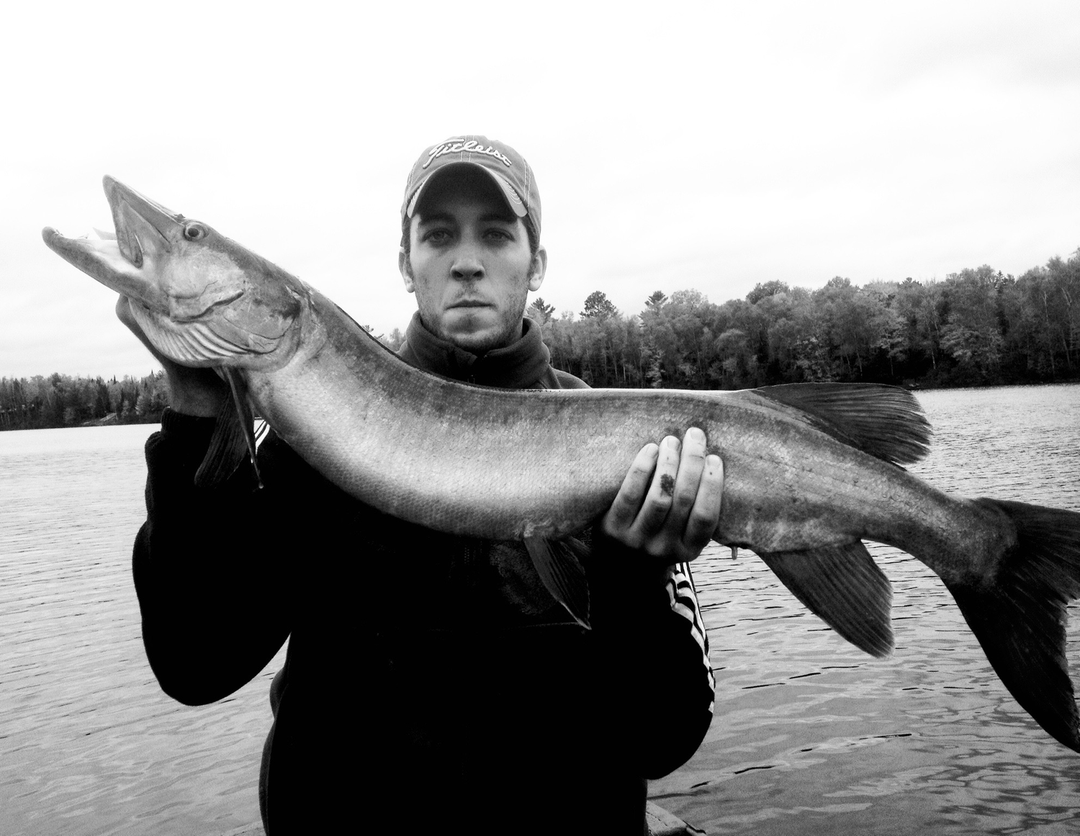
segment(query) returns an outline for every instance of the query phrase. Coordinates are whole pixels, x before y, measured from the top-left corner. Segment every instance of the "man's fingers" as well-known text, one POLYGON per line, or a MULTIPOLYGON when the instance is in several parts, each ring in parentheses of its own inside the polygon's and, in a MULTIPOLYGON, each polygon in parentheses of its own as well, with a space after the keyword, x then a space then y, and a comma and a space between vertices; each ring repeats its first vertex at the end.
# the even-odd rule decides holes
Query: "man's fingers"
POLYGON ((131 309, 131 302, 129 297, 121 294, 118 297, 115 309, 116 316, 127 328, 133 332, 144 345, 159 361, 162 359, 160 354, 151 343, 135 318, 134 314, 131 309))
POLYGON ((706 436, 699 428, 689 428, 682 440, 668 435, 659 445, 649 444, 639 452, 625 478, 615 500, 603 520, 603 530, 626 545, 675 562, 693 559, 710 540, 717 527, 723 490, 724 472, 720 456, 708 453, 706 436))
POLYGON ((653 473, 655 469, 660 446, 652 442, 641 449, 635 458, 627 474, 611 507, 604 518, 604 529, 610 534, 629 529, 636 518, 641 507, 653 473))
POLYGON ((130 301, 128 297, 122 294, 118 296, 115 308, 116 315, 121 322, 130 329, 137 332, 140 330, 135 320, 130 308, 130 301))
POLYGON ((660 447, 660 455, 650 489, 635 526, 639 535, 644 539, 652 538, 666 528, 670 532, 677 532, 680 537, 694 505, 700 479, 705 466, 706 446, 705 434, 699 429, 692 428, 687 431, 682 441, 672 436, 665 438, 660 447))
POLYGON ((677 476, 680 462, 681 444, 678 438, 668 435, 660 444, 655 469, 643 503, 632 526, 632 533, 637 540, 644 542, 662 529, 674 501, 677 488, 677 476))
POLYGON ((163 354, 154 346, 138 323, 132 311, 132 301, 127 297, 120 294, 115 307, 115 312, 119 320, 133 332, 163 367, 168 377, 170 393, 170 406, 176 411, 191 415, 212 417, 218 414, 222 405, 230 396, 229 388, 216 369, 186 367, 175 362, 163 354))
POLYGON ((680 530, 684 527, 694 505, 700 480, 705 467, 706 450, 706 436, 702 430, 692 426, 684 435, 672 499, 672 506, 668 516, 669 523, 680 530))
POLYGON ((673 502, 677 487, 677 475, 679 470, 681 445, 678 438, 669 435, 659 444, 648 444, 639 451, 604 521, 605 530, 611 535, 624 530, 632 544, 640 545, 662 529, 673 502))
POLYGON ((687 521, 683 541, 686 551, 696 556, 710 541, 716 529, 720 515, 724 483, 724 471, 722 459, 716 454, 706 456, 695 500, 687 521))

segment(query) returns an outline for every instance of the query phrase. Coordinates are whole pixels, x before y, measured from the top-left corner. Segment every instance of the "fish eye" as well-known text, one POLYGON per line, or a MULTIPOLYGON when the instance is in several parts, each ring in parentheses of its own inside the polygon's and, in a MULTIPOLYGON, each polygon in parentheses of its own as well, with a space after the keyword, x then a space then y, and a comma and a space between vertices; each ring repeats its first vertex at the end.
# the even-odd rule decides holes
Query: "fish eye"
POLYGON ((186 239, 192 241, 197 241, 205 238, 208 234, 208 230, 206 226, 199 222, 195 221, 189 221, 184 227, 183 234, 186 239))

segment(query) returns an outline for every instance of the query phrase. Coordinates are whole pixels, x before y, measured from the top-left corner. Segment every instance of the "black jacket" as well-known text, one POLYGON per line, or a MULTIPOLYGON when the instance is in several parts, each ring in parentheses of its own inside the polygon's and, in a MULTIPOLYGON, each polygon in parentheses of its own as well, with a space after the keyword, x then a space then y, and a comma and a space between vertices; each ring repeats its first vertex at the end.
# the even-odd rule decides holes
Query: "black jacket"
MULTIPOLYGON (((700 743, 711 719, 713 682, 688 567, 662 567, 586 531, 580 535, 590 589, 592 630, 584 630, 546 593, 520 544, 491 542, 445 535, 388 517, 342 493, 307 466, 282 440, 271 435, 258 451, 265 488, 255 491, 248 466, 218 490, 196 490, 192 480, 209 443, 215 421, 167 412, 148 444, 147 520, 137 536, 133 565, 147 655, 163 690, 186 704, 203 704, 226 697, 258 674, 288 638, 287 662, 271 688, 275 719, 265 750, 260 793, 269 836, 342 828, 341 832, 441 831, 455 826, 473 832, 643 833, 646 778, 662 776, 685 762, 700 743)), ((584 382, 551 368, 537 327, 528 320, 520 343, 478 358, 433 338, 415 320, 401 356, 428 370, 492 386, 584 388, 584 382)))

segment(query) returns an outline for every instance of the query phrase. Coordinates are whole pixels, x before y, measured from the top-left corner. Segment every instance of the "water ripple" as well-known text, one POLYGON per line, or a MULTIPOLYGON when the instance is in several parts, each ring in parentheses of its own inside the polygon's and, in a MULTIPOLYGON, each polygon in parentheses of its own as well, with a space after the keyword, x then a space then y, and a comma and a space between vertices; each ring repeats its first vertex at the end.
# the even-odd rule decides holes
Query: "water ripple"
POLYGON ((198 709, 181 706, 161 693, 144 657, 130 566, 131 544, 143 517, 142 486, 146 477, 141 448, 150 427, 118 427, 0 433, 0 651, 0 833, 92 835, 221 833, 259 820, 255 787, 262 742, 268 724, 267 679, 276 665, 228 702, 198 709))
MULTIPOLYGON (((845 643, 801 607, 754 555, 714 548, 694 565, 717 674, 716 717, 702 748, 685 767, 652 786, 652 796, 691 823, 711 834, 1013 834, 1045 836, 1075 823, 1080 804, 1080 759, 1046 737, 1014 703, 990 670, 945 588, 927 568, 895 549, 873 545, 871 552, 893 583, 897 651, 887 660, 872 659, 845 643)), ((161 694, 143 655, 129 563, 132 538, 141 520, 145 426, 0 434, 0 794, 0 833, 85 835, 222 833, 258 820, 255 787, 262 739, 269 724, 266 689, 280 658, 230 700, 200 709, 181 706, 161 694)), ((933 451, 912 470, 952 493, 1008 498, 1080 510, 1080 386, 928 393, 920 396, 936 431, 933 451)), ((1070 659, 1080 660, 1076 618, 1070 631, 1070 659)))
MULTIPOLYGON (((843 642, 800 606, 752 553, 732 561, 726 549, 711 548, 694 566, 717 673, 716 715, 704 744, 684 768, 651 785, 651 797, 709 834, 768 833, 773 836, 849 833, 900 834, 1058 834, 1080 824, 1080 758, 1046 736, 1013 701, 990 668, 945 587, 928 568, 897 549, 870 543, 871 553, 893 583, 896 650, 890 659, 874 660, 843 642)), ((967 496, 989 496, 1080 510, 1080 386, 929 392, 919 396, 936 433, 930 456, 910 470, 946 491, 967 496)), ((1080 619, 1072 606, 1069 635, 1070 659, 1080 665, 1080 619)))

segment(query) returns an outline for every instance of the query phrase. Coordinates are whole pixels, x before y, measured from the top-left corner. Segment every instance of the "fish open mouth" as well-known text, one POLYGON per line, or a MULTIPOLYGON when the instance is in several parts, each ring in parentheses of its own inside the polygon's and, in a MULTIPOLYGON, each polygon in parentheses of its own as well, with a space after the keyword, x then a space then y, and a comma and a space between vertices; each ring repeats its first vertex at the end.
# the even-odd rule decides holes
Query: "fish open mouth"
POLYGON ((182 231, 183 217, 152 201, 107 175, 102 181, 112 214, 116 235, 98 232, 98 237, 68 238, 51 228, 43 229, 43 239, 50 248, 70 263, 116 292, 137 299, 149 307, 167 310, 164 293, 153 278, 142 272, 148 259, 172 251, 172 239, 182 231))
MULTIPOLYGON (((139 267, 134 264, 130 248, 126 255, 116 236, 68 238, 48 226, 43 230, 42 237, 47 246, 71 264, 114 291, 140 300, 148 304, 161 298, 161 294, 156 291, 156 287, 141 274, 139 267)), ((137 258, 142 262, 141 249, 137 258)))
POLYGON ((171 239, 177 236, 181 229, 184 219, 182 215, 172 212, 156 202, 139 194, 110 177, 106 176, 103 181, 105 192, 111 208, 120 252, 132 265, 139 268, 143 266, 145 254, 167 253, 172 250, 171 239))
POLYGON ((298 292, 286 281, 278 285, 249 281, 247 271, 267 269, 263 262, 215 233, 208 226, 173 212, 106 175, 103 182, 116 234, 98 232, 96 237, 68 238, 49 227, 42 232, 45 243, 65 260, 114 291, 129 298, 144 333, 157 349, 179 364, 200 367, 243 356, 267 354, 277 349, 299 311, 298 292), (205 245, 197 242, 214 235, 205 245), (239 250, 240 262, 232 257, 239 250))
POLYGON ((124 229, 122 235, 118 229, 117 240, 118 247, 122 256, 134 266, 140 269, 143 265, 143 250, 139 240, 138 235, 129 229, 124 229))

